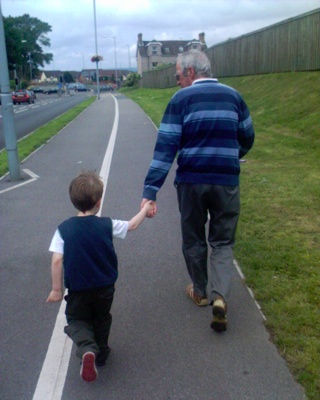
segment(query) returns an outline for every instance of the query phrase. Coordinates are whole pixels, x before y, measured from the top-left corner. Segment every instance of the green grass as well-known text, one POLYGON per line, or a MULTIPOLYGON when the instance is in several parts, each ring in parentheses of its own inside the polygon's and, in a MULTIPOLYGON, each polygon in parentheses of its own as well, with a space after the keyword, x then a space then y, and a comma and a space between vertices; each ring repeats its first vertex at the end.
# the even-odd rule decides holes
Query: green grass
MULTIPOLYGON (((237 89, 243 96, 251 112, 257 137, 253 148, 245 158, 247 162, 242 164, 241 183, 242 211, 237 233, 235 256, 245 274, 247 283, 252 289, 267 319, 266 325, 270 332, 272 339, 287 362, 294 376, 304 387, 309 399, 315 400, 320 398, 320 188, 320 120, 319 115, 320 93, 320 71, 314 72, 288 73, 252 76, 224 79, 219 80, 237 89)), ((163 89, 139 89, 124 93, 142 107, 158 127, 167 103, 177 88, 163 89)))
MULTIPOLYGON (((94 101, 95 101, 96 97, 92 96, 68 111, 53 120, 47 124, 41 127, 25 138, 19 141, 17 145, 18 149, 19 160, 22 161, 34 151, 64 128, 67 125, 78 115, 94 101)), ((6 149, 0 153, 0 176, 5 175, 9 170, 8 165, 7 154, 6 149)))

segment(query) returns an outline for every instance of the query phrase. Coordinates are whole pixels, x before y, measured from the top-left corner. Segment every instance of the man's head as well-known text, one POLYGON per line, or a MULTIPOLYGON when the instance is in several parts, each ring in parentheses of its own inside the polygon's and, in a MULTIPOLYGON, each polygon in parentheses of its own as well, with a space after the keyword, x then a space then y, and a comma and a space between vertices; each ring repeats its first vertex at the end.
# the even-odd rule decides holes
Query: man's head
POLYGON ((211 77, 211 69, 210 62, 205 53, 197 50, 190 50, 183 53, 178 56, 176 66, 176 76, 178 85, 182 88, 190 86, 194 80, 202 78, 206 78, 211 77))
POLYGON ((102 197, 103 191, 103 183, 99 177, 96 173, 97 172, 89 171, 87 172, 83 172, 77 177, 71 181, 69 188, 69 193, 71 201, 75 207, 75 208, 84 213, 94 208, 102 197))

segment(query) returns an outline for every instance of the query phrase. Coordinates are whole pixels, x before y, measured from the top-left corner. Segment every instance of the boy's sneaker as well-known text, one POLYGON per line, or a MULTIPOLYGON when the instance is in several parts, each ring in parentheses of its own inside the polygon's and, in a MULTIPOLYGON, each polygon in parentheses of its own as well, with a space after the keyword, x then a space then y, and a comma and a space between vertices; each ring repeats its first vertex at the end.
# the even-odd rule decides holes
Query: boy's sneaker
POLYGON ((226 331, 227 327, 227 305, 222 298, 217 298, 213 303, 212 313, 213 315, 213 319, 211 323, 211 328, 218 332, 221 332, 226 331))
POLYGON ((80 375, 84 381, 88 382, 92 382, 96 380, 98 373, 95 364, 95 354, 92 352, 87 352, 83 355, 82 359, 82 363, 80 371, 80 375))
POLYGON ((208 305, 208 301, 206 297, 197 295, 194 290, 193 284, 191 284, 187 286, 186 291, 187 296, 193 300, 198 306, 203 307, 201 306, 206 306, 208 305))

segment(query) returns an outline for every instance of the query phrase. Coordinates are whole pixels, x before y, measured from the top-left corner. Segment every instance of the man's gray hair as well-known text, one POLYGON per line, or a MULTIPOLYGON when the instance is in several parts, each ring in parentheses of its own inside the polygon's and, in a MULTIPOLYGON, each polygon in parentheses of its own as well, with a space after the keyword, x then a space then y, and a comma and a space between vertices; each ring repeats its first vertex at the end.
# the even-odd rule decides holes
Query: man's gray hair
POLYGON ((179 64, 182 70, 183 75, 185 75, 188 68, 191 67, 193 68, 197 77, 211 77, 211 67, 210 62, 208 58, 205 53, 197 50, 190 50, 180 54, 177 58, 177 64, 179 64))

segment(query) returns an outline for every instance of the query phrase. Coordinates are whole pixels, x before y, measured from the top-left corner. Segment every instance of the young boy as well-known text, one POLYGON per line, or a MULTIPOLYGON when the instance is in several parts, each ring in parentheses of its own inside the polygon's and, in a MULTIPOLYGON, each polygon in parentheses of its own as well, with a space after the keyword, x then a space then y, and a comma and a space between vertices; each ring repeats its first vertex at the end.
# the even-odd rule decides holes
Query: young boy
POLYGON ((46 302, 55 302, 63 300, 63 287, 62 278, 64 274, 64 285, 68 290, 66 310, 67 325, 64 330, 77 346, 77 356, 82 359, 80 374, 84 381, 91 382, 97 378, 97 371, 96 366, 104 366, 111 350, 108 344, 108 340, 112 319, 110 312, 115 289, 114 285, 118 275, 117 268, 117 257, 113 245, 113 237, 125 239, 127 231, 135 230, 142 222, 148 213, 152 211, 153 207, 150 200, 130 221, 113 220, 106 217, 99 218, 96 215, 100 208, 103 191, 103 183, 95 172, 89 172, 82 173, 71 182, 69 192, 71 201, 78 211, 78 215, 70 218, 59 225, 52 240, 49 250, 53 252, 51 265, 52 279, 52 289, 46 302))

